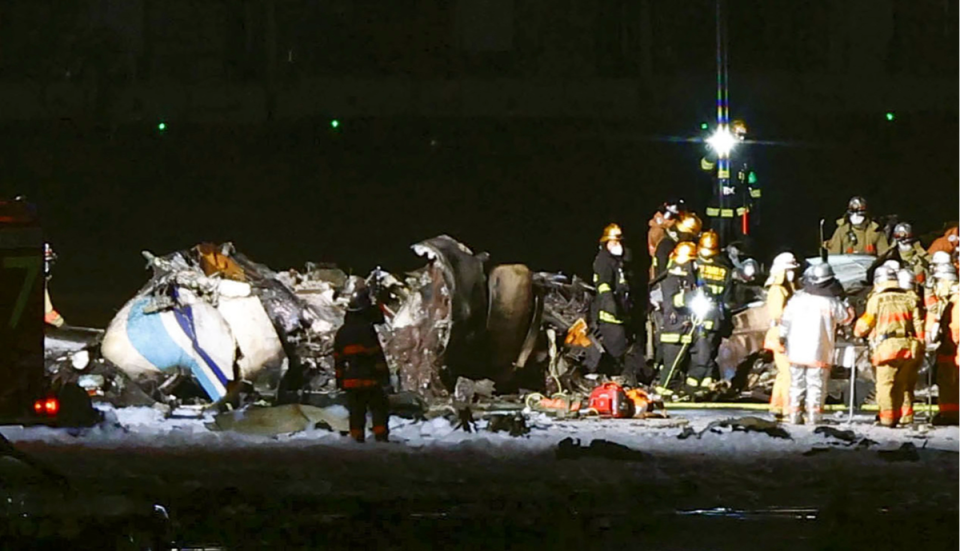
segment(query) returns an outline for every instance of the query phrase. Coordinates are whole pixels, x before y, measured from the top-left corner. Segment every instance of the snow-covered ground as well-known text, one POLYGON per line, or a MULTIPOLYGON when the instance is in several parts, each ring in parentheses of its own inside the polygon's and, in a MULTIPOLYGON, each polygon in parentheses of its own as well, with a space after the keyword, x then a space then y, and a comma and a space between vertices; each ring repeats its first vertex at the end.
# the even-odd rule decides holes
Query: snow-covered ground
MULTIPOLYGON (((518 438, 486 431, 483 421, 472 434, 456 429, 443 417, 425 422, 391 419, 391 444, 357 444, 333 432, 315 429, 271 438, 208 430, 209 418, 167 419, 147 407, 107 411, 107 423, 88 430, 2 427, 0 432, 19 448, 66 474, 81 493, 133 496, 146 502, 163 503, 171 512, 181 538, 228 544, 251 541, 267 544, 315 542, 307 527, 354 541, 341 531, 382 526, 397 548, 421 547, 440 531, 449 543, 480 543, 471 547, 550 544, 591 548, 591 542, 631 540, 639 529, 650 548, 753 548, 773 544, 802 550, 823 539, 840 543, 838 548, 905 540, 953 549, 958 530, 958 456, 960 433, 956 427, 921 430, 876 428, 865 415, 850 425, 830 425, 854 431, 852 442, 816 433, 808 426, 785 426, 789 439, 707 425, 722 419, 766 414, 724 411, 680 411, 671 413, 672 421, 608 420, 557 421, 541 415, 529 417, 530 433, 518 438), (594 440, 607 440, 644 452, 623 457, 582 452, 557 453, 559 443, 569 437, 586 447, 594 440)), ((0 461, 0 479, 10 488, 36 492, 36 475, 9 461, 0 461)))

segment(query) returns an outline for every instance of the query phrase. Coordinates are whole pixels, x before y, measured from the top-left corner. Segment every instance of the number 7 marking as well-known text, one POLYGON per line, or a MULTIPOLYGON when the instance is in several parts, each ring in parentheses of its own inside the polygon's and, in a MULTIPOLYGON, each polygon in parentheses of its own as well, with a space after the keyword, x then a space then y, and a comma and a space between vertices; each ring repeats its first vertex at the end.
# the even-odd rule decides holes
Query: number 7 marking
POLYGON ((19 322, 27 303, 30 292, 40 271, 42 262, 40 256, 25 256, 23 257, 4 257, 3 262, 3 268, 20 268, 26 270, 26 275, 11 316, 9 323, 10 328, 16 328, 19 322))

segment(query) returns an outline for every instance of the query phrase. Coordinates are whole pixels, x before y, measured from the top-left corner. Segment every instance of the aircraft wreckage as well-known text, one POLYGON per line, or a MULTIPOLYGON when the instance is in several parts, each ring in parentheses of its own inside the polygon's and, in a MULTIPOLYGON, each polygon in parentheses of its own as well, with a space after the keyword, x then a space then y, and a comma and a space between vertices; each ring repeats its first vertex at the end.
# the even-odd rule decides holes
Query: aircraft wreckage
MULTIPOLYGON (((276 272, 249 259, 229 245, 204 244, 160 257, 144 252, 154 276, 120 310, 105 331, 49 330, 47 341, 47 371, 64 381, 75 379, 84 387, 104 390, 119 402, 158 400, 176 394, 186 380, 197 383, 202 398, 217 402, 241 387, 278 399, 291 392, 333 390, 332 341, 342 322, 347 299, 343 292, 355 278, 333 267, 308 264, 304 270, 276 272)), ((593 289, 578 279, 534 272, 520 264, 489 266, 489 256, 477 253, 446 235, 413 244, 413 250, 428 262, 421 269, 399 276, 376 269, 367 279, 386 315, 380 333, 396 389, 431 398, 449 397, 460 379, 491 381, 499 394, 521 389, 558 390, 562 376, 572 374, 571 357, 563 358, 563 347, 547 346, 547 335, 562 341, 576 321, 587 316, 593 289)), ((584 335, 583 343, 599 346, 584 335)))
MULTIPOLYGON (((233 401, 242 395, 274 403, 307 402, 305 394, 324 395, 335 390, 332 356, 333 337, 343 320, 348 292, 357 279, 332 266, 307 264, 303 270, 274 271, 246 257, 230 244, 204 244, 163 256, 144 252, 153 275, 140 291, 122 307, 105 331, 76 329, 48 330, 46 358, 48 374, 62 382, 74 382, 118 406, 171 402, 186 397, 203 402, 233 401)), ((377 269, 365 279, 384 312, 385 322, 379 330, 396 391, 432 400, 446 400, 476 386, 478 393, 516 394, 526 391, 550 396, 560 391, 587 391, 598 383, 585 379, 583 366, 597 360, 602 348, 587 326, 594 290, 577 277, 534 271, 521 264, 493 265, 486 253, 478 254, 449 236, 438 236, 411 246, 427 263, 418 270, 400 276, 377 269)), ((723 398, 767 397, 774 378, 760 348, 768 323, 762 303, 754 301, 735 313, 733 334, 722 343, 718 363, 731 383, 723 398)))

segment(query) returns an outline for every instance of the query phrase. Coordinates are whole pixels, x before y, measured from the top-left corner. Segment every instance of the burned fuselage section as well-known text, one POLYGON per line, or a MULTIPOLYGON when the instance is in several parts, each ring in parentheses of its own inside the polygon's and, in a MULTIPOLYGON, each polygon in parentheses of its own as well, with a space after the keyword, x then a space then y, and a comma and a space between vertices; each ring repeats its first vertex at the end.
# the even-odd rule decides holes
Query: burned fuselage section
MULTIPOLYGON (((209 402, 225 400, 238 389, 255 390, 259 396, 281 401, 303 400, 303 392, 323 393, 335 390, 332 356, 332 340, 343 319, 347 299, 342 293, 350 278, 336 267, 309 265, 303 270, 275 272, 237 252, 232 245, 202 245, 160 257, 145 253, 154 274, 145 286, 122 308, 100 339, 98 355, 129 380, 141 384, 155 399, 176 394, 183 380, 191 380, 209 402)), ((491 265, 487 253, 477 254, 450 236, 440 236, 412 245, 413 251, 426 261, 422 268, 400 276, 377 269, 366 280, 384 313, 385 324, 378 329, 392 373, 394 389, 431 398, 449 397, 460 379, 491 381, 497 393, 537 390, 556 389, 559 372, 569 371, 584 347, 597 346, 585 329, 591 291, 588 286, 551 274, 535 274, 523 264, 491 265), (567 332, 576 324, 581 328, 580 338, 571 340, 567 332)))

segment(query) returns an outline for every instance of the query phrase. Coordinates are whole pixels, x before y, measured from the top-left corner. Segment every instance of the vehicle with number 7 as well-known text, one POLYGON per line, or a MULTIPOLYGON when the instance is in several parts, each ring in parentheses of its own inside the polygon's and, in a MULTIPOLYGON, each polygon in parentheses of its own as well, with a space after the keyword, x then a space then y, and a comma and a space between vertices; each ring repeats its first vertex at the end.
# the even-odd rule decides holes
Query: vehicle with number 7
POLYGON ((55 415, 60 405, 54 400, 48 405, 44 390, 44 345, 43 294, 44 290, 43 267, 43 233, 35 206, 22 200, 0 200, 0 419, 7 420, 28 416, 40 403, 40 411, 35 413, 55 415))

